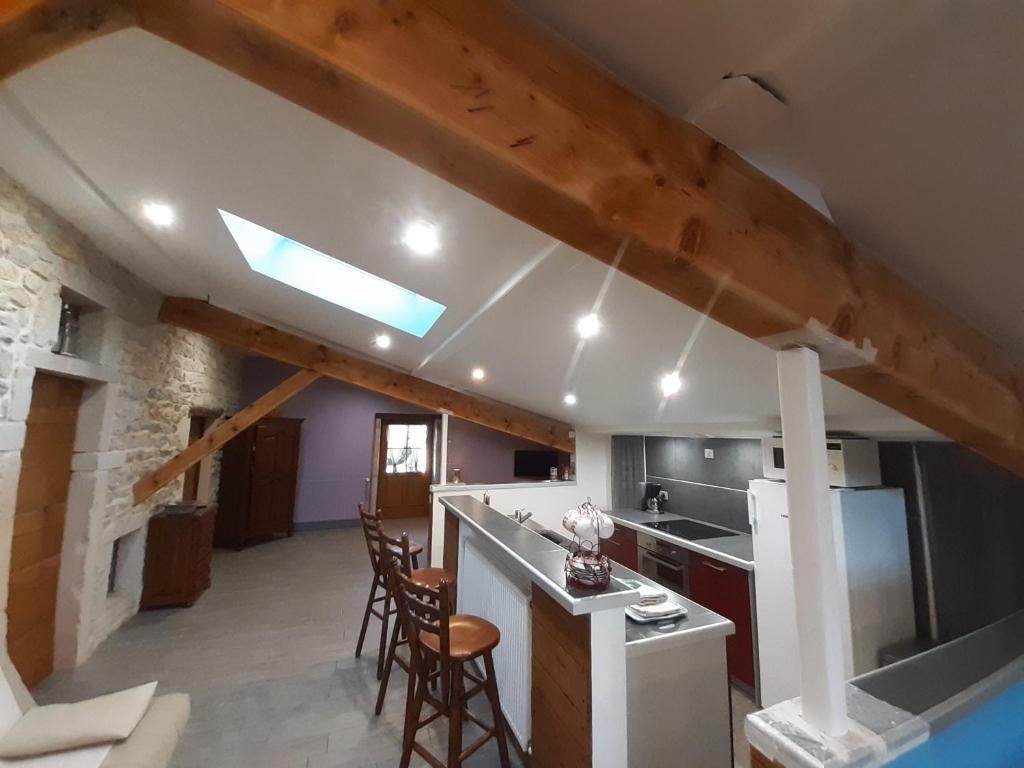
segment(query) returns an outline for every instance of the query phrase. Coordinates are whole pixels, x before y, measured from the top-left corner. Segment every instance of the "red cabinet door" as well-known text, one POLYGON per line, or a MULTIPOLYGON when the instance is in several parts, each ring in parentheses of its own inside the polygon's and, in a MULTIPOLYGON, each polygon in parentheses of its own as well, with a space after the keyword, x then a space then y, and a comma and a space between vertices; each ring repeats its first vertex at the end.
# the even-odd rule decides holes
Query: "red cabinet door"
POLYGON ((729 675, 732 679, 750 688, 754 689, 754 668, 749 575, 747 571, 700 554, 690 553, 690 598, 701 605, 731 620, 736 628, 735 634, 727 638, 727 654, 729 675))
POLYGON ((617 525, 611 537, 601 541, 601 552, 612 560, 632 570, 638 570, 637 543, 637 536, 634 530, 621 525, 617 525))

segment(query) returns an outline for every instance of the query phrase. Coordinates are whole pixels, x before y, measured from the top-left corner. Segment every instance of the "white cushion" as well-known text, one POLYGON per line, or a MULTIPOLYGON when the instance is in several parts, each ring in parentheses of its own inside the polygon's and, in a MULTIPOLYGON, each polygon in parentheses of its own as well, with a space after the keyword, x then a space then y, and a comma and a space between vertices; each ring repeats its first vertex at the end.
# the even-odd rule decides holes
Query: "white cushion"
POLYGON ((146 712, 158 683, 152 682, 123 691, 72 704, 59 704, 36 707, 25 713, 0 739, 0 758, 26 757, 121 741, 129 737, 146 712))

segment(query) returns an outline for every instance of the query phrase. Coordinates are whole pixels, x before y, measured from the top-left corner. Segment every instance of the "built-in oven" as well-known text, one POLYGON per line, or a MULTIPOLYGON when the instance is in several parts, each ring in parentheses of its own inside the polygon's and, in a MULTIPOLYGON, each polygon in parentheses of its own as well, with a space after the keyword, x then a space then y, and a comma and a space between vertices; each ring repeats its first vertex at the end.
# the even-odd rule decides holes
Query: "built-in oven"
POLYGON ((688 557, 687 550, 664 540, 638 531, 637 538, 639 571, 644 576, 681 595, 689 596, 688 557))

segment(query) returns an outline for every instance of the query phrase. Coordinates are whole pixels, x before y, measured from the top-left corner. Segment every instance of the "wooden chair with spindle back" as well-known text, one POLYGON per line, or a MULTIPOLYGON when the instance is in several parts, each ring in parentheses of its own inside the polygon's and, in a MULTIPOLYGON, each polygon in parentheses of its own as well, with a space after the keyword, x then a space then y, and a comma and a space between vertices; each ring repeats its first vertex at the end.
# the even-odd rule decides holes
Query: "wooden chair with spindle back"
POLYGON ((372 580, 355 652, 355 657, 360 658, 371 615, 381 620, 381 631, 377 664, 377 678, 380 680, 383 670, 390 616, 394 613, 391 603, 385 567, 381 559, 381 537, 383 533, 379 520, 374 515, 366 513, 359 504, 360 520, 371 565, 372 580), (383 607, 378 610, 377 603, 383 603, 383 607))
MULTIPOLYGON (((442 568, 415 568, 410 553, 410 542, 407 533, 403 532, 400 538, 389 537, 381 528, 379 540, 380 553, 378 558, 386 574, 393 560, 397 563, 402 573, 418 586, 423 588, 437 590, 442 582, 447 582, 450 586, 451 607, 455 604, 454 586, 456 582, 456 576, 442 568)), ((382 710, 393 665, 397 663, 405 672, 410 673, 409 664, 396 652, 399 647, 408 643, 408 639, 400 620, 394 624, 381 678, 375 710, 375 714, 379 715, 382 710)), ((392 592, 392 605, 396 599, 392 592)))
POLYGON ((443 579, 436 588, 421 586, 404 574, 397 559, 392 558, 388 571, 388 579, 408 642, 410 667, 402 755, 399 768, 408 768, 413 751, 435 768, 457 768, 492 737, 497 741, 501 768, 509 768, 508 749, 493 664, 492 651, 500 641, 500 633, 497 627, 479 617, 452 613, 452 584, 443 579), (449 739, 447 763, 443 763, 415 738, 417 732, 443 715, 449 716, 449 739), (480 692, 486 693, 492 710, 493 724, 488 726, 467 709, 467 701, 480 692), (462 749, 463 719, 468 719, 483 729, 483 734, 466 750, 462 749), (468 670, 465 665, 482 658, 486 676, 481 679, 468 670), (441 699, 434 696, 430 689, 435 676, 440 681, 441 699), (421 719, 424 702, 436 710, 425 719, 421 719), (470 679, 473 686, 467 694, 465 680, 470 679))

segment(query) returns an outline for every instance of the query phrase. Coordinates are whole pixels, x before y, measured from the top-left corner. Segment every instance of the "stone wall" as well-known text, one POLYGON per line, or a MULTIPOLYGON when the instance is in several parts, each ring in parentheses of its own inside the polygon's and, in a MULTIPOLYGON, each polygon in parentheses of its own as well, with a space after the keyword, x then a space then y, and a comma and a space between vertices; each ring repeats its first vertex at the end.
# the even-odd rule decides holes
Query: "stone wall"
POLYGON ((185 446, 192 409, 220 413, 237 409, 241 369, 240 357, 199 336, 160 324, 156 317, 162 295, 97 250, 94 245, 0 170, 0 599, 6 607, 12 528, 22 447, 34 373, 39 369, 87 381, 80 409, 63 546, 58 600, 56 649, 58 667, 79 664, 111 632, 137 610, 147 521, 155 506, 181 498, 182 480, 178 480, 138 507, 132 505, 131 487, 135 481, 185 446), (50 351, 57 338, 62 291, 90 309, 81 319, 79 360, 56 355, 50 351), (114 590, 107 594, 113 542, 121 538, 114 590))

